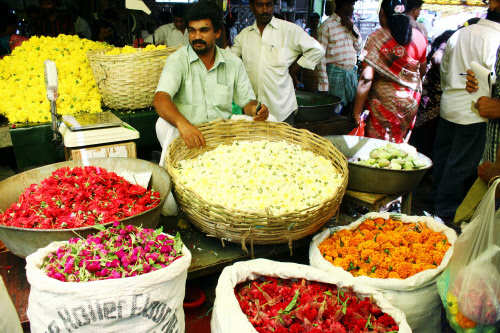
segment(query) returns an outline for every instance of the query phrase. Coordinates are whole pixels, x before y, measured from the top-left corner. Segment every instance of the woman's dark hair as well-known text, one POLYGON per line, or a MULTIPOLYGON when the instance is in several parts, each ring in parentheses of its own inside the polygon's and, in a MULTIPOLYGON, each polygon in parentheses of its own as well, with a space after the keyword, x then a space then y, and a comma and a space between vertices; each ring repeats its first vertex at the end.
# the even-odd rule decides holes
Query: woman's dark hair
POLYGON ((223 15, 222 11, 216 3, 208 0, 201 0, 191 5, 187 12, 186 17, 186 22, 202 20, 206 19, 210 19, 212 23, 215 32, 219 31, 223 25, 223 15))
POLYGON ((450 37, 454 34, 456 30, 447 30, 442 33, 442 34, 435 38, 431 45, 431 49, 427 57, 427 61, 431 60, 435 52, 439 49, 442 44, 447 42, 450 37))
POLYGON ((409 13, 412 10, 417 8, 421 8, 423 5, 424 1, 422 0, 407 0, 406 3, 405 13, 409 13))
POLYGON ((381 6, 384 12, 387 19, 387 24, 392 36, 399 44, 404 46, 409 44, 412 38, 412 28, 409 17, 404 14, 406 9, 406 0, 383 0, 381 6))

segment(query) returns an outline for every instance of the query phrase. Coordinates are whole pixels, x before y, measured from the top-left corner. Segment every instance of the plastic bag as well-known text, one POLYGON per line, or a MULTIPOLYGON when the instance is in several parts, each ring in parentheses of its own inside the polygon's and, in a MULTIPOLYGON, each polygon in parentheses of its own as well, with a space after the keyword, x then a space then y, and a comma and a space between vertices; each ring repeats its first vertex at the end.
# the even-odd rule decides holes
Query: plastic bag
POLYGON ((357 294, 362 297, 369 297, 380 307, 383 312, 388 314, 393 317, 395 321, 399 326, 399 333, 410 333, 411 331, 403 312, 392 305, 377 291, 360 283, 355 282, 351 279, 346 279, 342 276, 324 272, 313 267, 294 263, 280 262, 263 259, 257 259, 242 262, 238 262, 225 268, 219 278, 216 290, 216 294, 211 321, 211 333, 255 333, 257 332, 241 309, 234 292, 236 285, 242 282, 255 279, 260 276, 268 276, 277 277, 285 279, 291 279, 295 278, 326 283, 335 284, 340 287, 352 287, 357 294))
POLYGON ((350 135, 365 137, 365 131, 366 121, 370 113, 368 110, 366 110, 360 115, 360 119, 357 127, 352 130, 349 134, 350 135))
POLYGON ((499 325, 500 317, 500 277, 499 273, 500 261, 500 211, 495 213, 495 190, 500 181, 498 178, 484 196, 472 218, 471 223, 465 228, 455 244, 455 249, 446 273, 438 281, 438 289, 445 308, 450 325, 458 332, 495 332, 495 324, 499 325))
POLYGON ((2 277, 0 275, 0 332, 19 333, 23 332, 18 315, 11 300, 3 281, 2 277))

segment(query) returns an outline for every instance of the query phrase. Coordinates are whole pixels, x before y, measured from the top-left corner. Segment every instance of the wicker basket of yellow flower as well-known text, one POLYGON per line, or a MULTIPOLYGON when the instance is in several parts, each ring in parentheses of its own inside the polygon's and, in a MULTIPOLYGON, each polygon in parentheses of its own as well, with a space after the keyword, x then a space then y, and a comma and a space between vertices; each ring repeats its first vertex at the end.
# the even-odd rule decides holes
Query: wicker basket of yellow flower
POLYGON ((161 45, 156 47, 151 45, 143 49, 126 46, 122 48, 116 48, 104 50, 93 51, 86 53, 93 72, 96 83, 101 94, 103 103, 108 107, 114 109, 139 109, 151 106, 153 98, 165 60, 170 54, 176 51, 179 47, 166 47, 161 45))
POLYGON ((219 120, 198 126, 204 137, 207 145, 197 149, 188 149, 180 137, 171 144, 166 160, 167 169, 173 181, 177 201, 192 223, 210 236, 241 244, 244 251, 248 242, 253 252, 253 244, 265 244, 288 243, 291 249, 292 241, 305 237, 315 232, 334 216, 338 209, 347 185, 348 171, 346 158, 327 140, 306 130, 294 128, 284 123, 219 120))

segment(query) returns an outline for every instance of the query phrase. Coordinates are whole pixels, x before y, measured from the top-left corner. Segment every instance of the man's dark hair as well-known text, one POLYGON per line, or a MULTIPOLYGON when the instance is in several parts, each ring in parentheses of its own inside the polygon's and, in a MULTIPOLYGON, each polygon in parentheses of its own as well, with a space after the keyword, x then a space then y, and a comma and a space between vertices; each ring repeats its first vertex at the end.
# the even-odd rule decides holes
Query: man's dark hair
POLYGON ((416 9, 422 7, 423 3, 424 3, 423 0, 407 0, 406 3, 405 13, 409 13, 411 10, 416 9))
MULTIPOLYGON (((249 0, 249 2, 252 6, 254 4, 255 0, 249 0)), ((272 0, 273 4, 275 3, 275 0, 272 0)))
POLYGON ((162 11, 158 16, 159 22, 162 24, 167 24, 172 22, 173 20, 172 14, 170 12, 166 11, 162 11))
POLYGON ((356 2, 356 0, 336 0, 335 3, 335 8, 336 10, 344 7, 344 6, 352 4, 356 2))
POLYGON ((211 20, 215 32, 216 32, 222 29, 223 23, 223 15, 222 11, 216 3, 206 0, 202 0, 198 2, 191 5, 187 12, 186 17, 186 22, 202 20, 207 19, 211 20))
POLYGON ((175 17, 179 17, 184 18, 185 14, 185 6, 183 5, 175 5, 172 9, 172 16, 175 17))

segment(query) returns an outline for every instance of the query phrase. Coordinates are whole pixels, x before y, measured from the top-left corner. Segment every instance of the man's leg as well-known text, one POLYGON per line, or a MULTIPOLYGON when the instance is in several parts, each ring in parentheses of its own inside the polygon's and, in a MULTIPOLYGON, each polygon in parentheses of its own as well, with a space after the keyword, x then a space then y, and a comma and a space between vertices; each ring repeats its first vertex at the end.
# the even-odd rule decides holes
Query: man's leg
POLYGON ((162 152, 159 165, 164 166, 165 164, 166 154, 168 150, 168 146, 172 143, 173 140, 179 136, 179 133, 176 127, 172 125, 166 121, 162 118, 158 118, 156 125, 156 129, 157 137, 162 148, 162 152))
POLYGON ((327 70, 329 85, 329 89, 328 94, 339 97, 341 100, 342 109, 343 108, 350 103, 350 94, 352 89, 349 86, 350 82, 346 76, 347 74, 345 70, 329 63, 327 66, 327 70))
POLYGON ((290 125, 290 126, 294 126, 296 118, 296 111, 293 111, 287 118, 282 121, 284 122, 290 125))
MULTIPOLYGON (((159 118, 156 123, 156 129, 157 137, 162 147, 162 152, 159 164, 162 168, 165 164, 167 151, 169 146, 175 138, 179 136, 178 130, 172 125, 163 119, 159 118)), ((164 204, 162 208, 161 214, 165 216, 176 216, 178 213, 178 208, 172 193, 172 191, 170 191, 164 204)))
MULTIPOLYGON (((433 156, 433 178, 432 195, 434 203, 435 214, 439 215, 437 207, 438 203, 437 197, 441 187, 441 182, 443 178, 444 170, 446 169, 448 157, 450 153, 454 136, 454 124, 440 117, 437 129, 436 139, 434 143, 433 156)), ((444 218, 446 216, 440 215, 444 218)))
MULTIPOLYGON (((477 169, 484 149, 485 135, 485 123, 479 123, 468 125, 460 125, 454 124, 455 128, 453 142, 447 158, 446 164, 440 179, 434 179, 439 182, 439 186, 435 196, 436 204, 436 211, 439 216, 453 217, 456 210, 464 198, 477 176, 477 169)), ((439 156, 434 155, 435 158, 439 156)))

